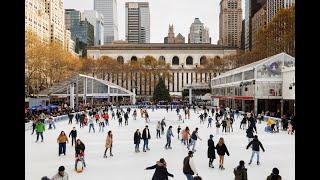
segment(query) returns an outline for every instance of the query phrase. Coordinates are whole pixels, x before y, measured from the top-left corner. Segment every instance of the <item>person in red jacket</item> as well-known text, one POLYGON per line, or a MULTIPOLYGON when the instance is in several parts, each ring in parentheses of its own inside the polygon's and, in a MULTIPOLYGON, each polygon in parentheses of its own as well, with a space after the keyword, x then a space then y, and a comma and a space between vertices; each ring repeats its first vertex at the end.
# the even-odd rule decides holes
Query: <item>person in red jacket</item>
POLYGON ((103 117, 105 121, 106 126, 109 125, 109 116, 107 112, 103 115, 103 117))

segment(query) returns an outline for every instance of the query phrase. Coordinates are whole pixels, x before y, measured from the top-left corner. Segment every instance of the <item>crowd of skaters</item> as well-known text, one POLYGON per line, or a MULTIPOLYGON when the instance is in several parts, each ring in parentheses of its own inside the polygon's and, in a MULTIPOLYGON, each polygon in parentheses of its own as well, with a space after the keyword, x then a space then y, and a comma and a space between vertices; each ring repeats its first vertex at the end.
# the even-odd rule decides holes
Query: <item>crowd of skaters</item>
MULTIPOLYGON (((119 126, 122 126, 122 118, 125 118, 125 126, 128 125, 128 121, 131 109, 128 107, 126 111, 122 108, 112 109, 112 106, 108 107, 100 107, 91 109, 87 109, 82 112, 78 112, 74 115, 68 112, 69 122, 71 125, 74 118, 81 128, 83 128, 89 124, 89 134, 93 129, 93 133, 95 133, 94 122, 99 125, 99 132, 104 132, 104 127, 109 125, 109 110, 113 119, 117 118, 119 122, 119 126)), ((208 120, 208 124, 207 128, 211 128, 211 124, 215 115, 217 134, 219 134, 220 125, 222 125, 222 132, 229 133, 234 131, 232 125, 236 116, 237 119, 240 112, 224 108, 212 108, 209 116, 210 110, 204 107, 203 112, 200 113, 199 108, 195 108, 194 112, 199 114, 200 124, 208 120)), ((187 126, 182 130, 179 124, 177 131, 177 136, 179 140, 183 144, 190 150, 187 157, 183 161, 184 166, 183 171, 188 180, 192 178, 202 178, 198 176, 193 177, 193 175, 198 175, 194 164, 190 159, 196 151, 195 149, 197 140, 202 140, 198 134, 199 128, 197 127, 190 133, 189 127, 187 126)), ((252 112, 243 114, 240 129, 244 129, 242 127, 244 119, 248 122, 247 135, 249 142, 246 148, 252 147, 252 153, 249 164, 250 165, 255 154, 257 155, 257 165, 259 165, 259 152, 260 146, 263 151, 265 151, 262 144, 258 139, 257 135, 253 136, 253 132, 257 133, 256 126, 256 118, 252 112)), ((226 155, 230 156, 229 152, 223 138, 221 137, 215 147, 212 139, 214 135, 210 134, 208 141, 208 149, 209 167, 214 168, 213 161, 215 158, 215 151, 219 156, 219 169, 224 170, 224 156, 226 155)), ((151 138, 150 131, 147 124, 141 132, 138 128, 134 133, 135 153, 140 152, 139 146, 141 141, 139 140, 143 140, 143 152, 149 151, 149 141, 151 138)), ((77 169, 77 162, 81 161, 85 168, 84 154, 85 146, 83 142, 79 139, 76 140, 77 136, 77 132, 75 126, 69 135, 72 139, 72 147, 75 143, 75 169, 77 169)), ((161 175, 157 175, 165 172, 167 178, 172 175, 165 170, 160 169, 166 169, 166 161, 162 158, 155 165, 146 169, 156 169, 154 177, 166 177, 161 175)), ((68 138, 63 130, 57 139, 59 146, 58 155, 66 154, 66 143, 69 143, 68 138)), ((110 156, 113 156, 112 151, 112 146, 113 142, 112 131, 108 131, 105 144, 104 159, 109 148, 110 156)), ((171 142, 174 135, 172 126, 168 126, 166 134, 166 140, 165 149, 172 149, 171 142)), ((163 136, 166 127, 165 118, 160 121, 158 121, 156 129, 157 134, 155 138, 160 138, 160 131, 163 136)), ((35 128, 37 133, 37 142, 40 134, 43 142, 43 132, 45 129, 43 121, 39 120, 37 123, 35 128)), ((234 169, 235 178, 242 173, 244 174, 244 161, 240 161, 238 166, 234 169)), ((146 123, 150 122, 148 111, 146 108, 140 108, 140 114, 141 118, 145 118, 146 123)), ((190 107, 183 107, 183 111, 185 112, 185 119, 190 118, 190 107)), ((132 114, 134 120, 136 120, 137 112, 135 108, 132 114)), ((181 115, 179 106, 176 110, 178 117, 181 115)), ((270 176, 279 174, 273 172, 270 176)), ((52 126, 51 122, 48 126, 52 126)), ((238 178, 237 180, 242 180, 238 178)))

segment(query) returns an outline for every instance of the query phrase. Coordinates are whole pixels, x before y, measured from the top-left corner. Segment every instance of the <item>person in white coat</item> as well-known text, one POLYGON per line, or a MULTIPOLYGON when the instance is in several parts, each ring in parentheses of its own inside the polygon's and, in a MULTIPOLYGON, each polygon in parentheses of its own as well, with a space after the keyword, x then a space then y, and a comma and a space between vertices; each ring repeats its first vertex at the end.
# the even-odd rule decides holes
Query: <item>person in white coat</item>
POLYGON ((69 176, 68 175, 65 171, 65 167, 64 166, 60 166, 58 170, 58 173, 50 179, 53 180, 69 180, 69 176))

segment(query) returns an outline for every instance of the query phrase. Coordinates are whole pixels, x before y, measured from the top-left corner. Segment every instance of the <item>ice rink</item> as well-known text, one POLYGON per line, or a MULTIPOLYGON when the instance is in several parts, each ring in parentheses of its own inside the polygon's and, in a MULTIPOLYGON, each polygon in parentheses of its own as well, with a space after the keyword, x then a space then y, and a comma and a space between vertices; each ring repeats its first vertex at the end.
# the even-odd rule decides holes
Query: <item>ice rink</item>
MULTIPOLYGON (((200 124, 199 115, 190 110, 191 114, 191 120, 179 121, 175 110, 167 112, 163 109, 153 111, 149 108, 150 123, 148 123, 150 131, 151 137, 149 144, 150 151, 142 152, 143 141, 141 141, 139 154, 134 152, 133 136, 136 129, 140 129, 141 133, 146 124, 144 119, 140 117, 139 109, 137 112, 138 116, 136 121, 131 116, 129 119, 129 126, 118 127, 118 120, 109 120, 110 126, 104 128, 104 133, 98 133, 99 127, 95 124, 95 133, 89 133, 89 126, 80 129, 79 124, 76 124, 74 120, 72 125, 68 125, 68 121, 64 121, 56 123, 57 130, 49 130, 47 125, 43 143, 35 143, 36 135, 30 135, 31 131, 25 131, 25 176, 26 180, 39 180, 44 176, 51 177, 56 174, 59 166, 64 165, 68 174, 70 180, 151 180, 154 170, 145 170, 146 167, 154 165, 161 158, 166 159, 168 172, 172 173, 175 180, 185 180, 186 178, 182 171, 183 159, 187 156, 188 150, 177 138, 177 128, 179 124, 183 130, 187 125, 190 129, 190 134, 197 126, 199 129, 199 135, 202 141, 197 140, 196 151, 194 155, 195 165, 201 177, 205 180, 230 180, 234 179, 233 169, 237 166, 240 160, 244 160, 248 169, 248 180, 263 180, 269 175, 274 167, 278 168, 283 180, 295 180, 295 136, 282 131, 272 134, 264 132, 265 122, 257 123, 258 135, 260 140, 265 148, 266 152, 260 151, 260 165, 256 166, 256 156, 250 166, 248 164, 252 151, 250 147, 247 151, 246 148, 248 141, 245 131, 239 129, 240 123, 240 119, 236 119, 233 125, 233 132, 225 134, 220 133, 216 135, 216 128, 213 120, 212 127, 207 128, 207 120, 204 124, 200 124), (81 174, 74 171, 75 155, 74 147, 71 146, 71 138, 67 148, 67 152, 66 156, 58 156, 58 147, 57 138, 61 131, 65 131, 68 136, 71 129, 75 126, 78 132, 78 138, 82 140, 86 147, 85 152, 85 160, 87 166, 81 174), (216 146, 219 137, 224 137, 226 145, 230 153, 230 156, 225 156, 225 160, 224 164, 225 170, 219 170, 218 158, 213 161, 214 169, 208 167, 207 148, 207 141, 210 134, 214 135, 213 139, 216 146), (160 139, 156 139, 156 123, 162 119, 165 116, 167 125, 165 132, 171 124, 173 127, 173 132, 175 137, 172 140, 172 150, 166 150, 164 147, 166 143, 165 133, 160 139), (109 150, 107 154, 108 158, 103 158, 105 148, 106 134, 110 129, 113 133, 113 157, 109 157, 109 150)), ((182 116, 184 119, 184 112, 182 116)))

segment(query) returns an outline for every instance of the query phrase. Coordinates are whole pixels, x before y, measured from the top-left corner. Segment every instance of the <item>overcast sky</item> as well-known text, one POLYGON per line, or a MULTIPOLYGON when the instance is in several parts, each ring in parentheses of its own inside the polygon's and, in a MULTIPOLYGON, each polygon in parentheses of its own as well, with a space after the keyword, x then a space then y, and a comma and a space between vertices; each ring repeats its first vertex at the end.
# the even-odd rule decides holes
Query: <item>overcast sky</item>
MULTIPOLYGON (((151 43, 163 43, 163 38, 167 36, 169 24, 174 24, 174 30, 176 36, 180 32, 185 38, 187 43, 189 30, 190 26, 196 17, 200 18, 200 21, 205 24, 205 26, 209 28, 210 37, 212 38, 212 44, 216 44, 218 40, 219 36, 219 11, 220 13, 219 4, 220 0, 117 0, 118 17, 119 39, 125 40, 125 2, 149 2, 150 10, 150 31, 151 43)), ((64 5, 66 9, 76 9, 81 11, 86 10, 92 10, 94 0, 65 0, 64 5)), ((244 0, 242 0, 243 17, 244 19, 244 0)))

